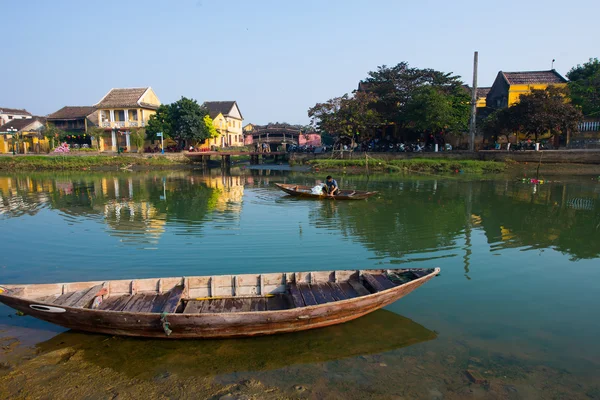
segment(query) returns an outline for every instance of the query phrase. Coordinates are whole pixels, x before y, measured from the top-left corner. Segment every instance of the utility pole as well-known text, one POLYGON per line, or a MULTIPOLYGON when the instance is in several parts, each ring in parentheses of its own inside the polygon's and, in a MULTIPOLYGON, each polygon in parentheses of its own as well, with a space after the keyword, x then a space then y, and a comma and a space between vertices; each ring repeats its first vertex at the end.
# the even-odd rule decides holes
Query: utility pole
POLYGON ((476 128, 476 115, 477 93, 477 80, 478 58, 478 53, 476 50, 474 53, 473 85, 472 83, 471 111, 470 132, 470 151, 474 151, 475 138, 476 128))

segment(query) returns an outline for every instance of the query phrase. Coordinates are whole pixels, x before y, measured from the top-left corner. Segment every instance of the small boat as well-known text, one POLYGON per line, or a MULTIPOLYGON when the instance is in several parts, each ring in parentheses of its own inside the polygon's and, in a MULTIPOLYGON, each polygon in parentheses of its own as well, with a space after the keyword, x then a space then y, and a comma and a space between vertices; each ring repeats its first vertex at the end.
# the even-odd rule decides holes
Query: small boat
POLYGON ((360 200, 368 198, 378 193, 377 191, 373 191, 341 190, 335 196, 328 196, 325 194, 316 194, 312 193, 312 188, 307 186, 293 184, 275 183, 276 186, 283 191, 293 196, 312 198, 320 198, 318 199, 327 198, 341 200, 360 200))
POLYGON ((411 292, 438 274, 439 268, 425 269, 351 270, 164 278, 0 286, 0 302, 26 314, 70 329, 114 335, 165 338, 232 338, 300 331, 337 324, 352 320, 392 303, 411 292))

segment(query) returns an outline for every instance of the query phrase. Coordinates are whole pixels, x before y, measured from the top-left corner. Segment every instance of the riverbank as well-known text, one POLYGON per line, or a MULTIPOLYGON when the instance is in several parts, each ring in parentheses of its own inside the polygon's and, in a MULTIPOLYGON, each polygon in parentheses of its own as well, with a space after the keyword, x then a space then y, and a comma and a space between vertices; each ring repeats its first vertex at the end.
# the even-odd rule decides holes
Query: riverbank
POLYGON ((366 158, 362 159, 350 159, 346 160, 330 159, 319 159, 308 161, 313 168, 326 171, 343 171, 352 170, 387 172, 404 172, 408 173, 415 172, 442 173, 496 173, 503 172, 507 167, 507 162, 468 160, 440 159, 400 159, 388 160, 372 158, 366 158))
POLYGON ((69 155, 47 156, 12 156, 0 157, 0 170, 7 171, 34 171, 57 170, 112 170, 129 169, 134 170, 179 168, 192 165, 187 158, 182 156, 162 155, 152 155, 148 156, 133 154, 131 155, 69 155))

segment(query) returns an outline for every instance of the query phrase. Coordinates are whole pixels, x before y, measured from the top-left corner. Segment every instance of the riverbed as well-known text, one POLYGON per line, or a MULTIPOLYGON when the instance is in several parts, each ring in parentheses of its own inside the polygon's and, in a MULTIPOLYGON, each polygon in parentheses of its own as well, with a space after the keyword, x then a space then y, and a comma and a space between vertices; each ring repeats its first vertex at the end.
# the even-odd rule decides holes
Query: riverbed
POLYGON ((313 185, 322 177, 302 172, 271 170, 233 170, 225 175, 219 171, 160 171, 103 173, 27 173, 0 176, 0 283, 34 283, 155 277, 366 268, 441 267, 441 275, 390 307, 346 324, 307 332, 251 339, 171 341, 135 339, 71 332, 0 307, 0 398, 207 398, 411 399, 480 399, 600 398, 600 330, 598 284, 600 277, 600 183, 595 175, 545 177, 544 184, 533 184, 519 176, 470 177, 457 174, 447 176, 353 175, 335 177, 343 188, 380 191, 378 197, 356 202, 298 200, 278 191, 273 181, 313 185))

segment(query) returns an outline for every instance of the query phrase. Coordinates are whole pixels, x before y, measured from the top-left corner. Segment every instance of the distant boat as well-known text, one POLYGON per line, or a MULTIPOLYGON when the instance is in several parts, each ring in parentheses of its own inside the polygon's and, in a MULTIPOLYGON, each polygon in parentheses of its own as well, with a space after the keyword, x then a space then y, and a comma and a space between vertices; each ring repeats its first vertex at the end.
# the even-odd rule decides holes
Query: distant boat
POLYGON ((361 200, 372 196, 378 193, 377 191, 368 192, 370 191, 346 190, 341 190, 335 196, 328 196, 325 194, 314 194, 311 187, 293 184, 274 183, 276 186, 283 191, 293 196, 312 198, 320 198, 325 199, 325 198, 341 200, 361 200))
POLYGON ((356 270, 211 276, 63 283, 0 286, 0 302, 28 315, 71 329, 105 334, 165 338, 226 338, 264 335, 299 331, 333 325, 352 320, 392 303, 411 292, 438 274, 440 268, 430 269, 356 270))

